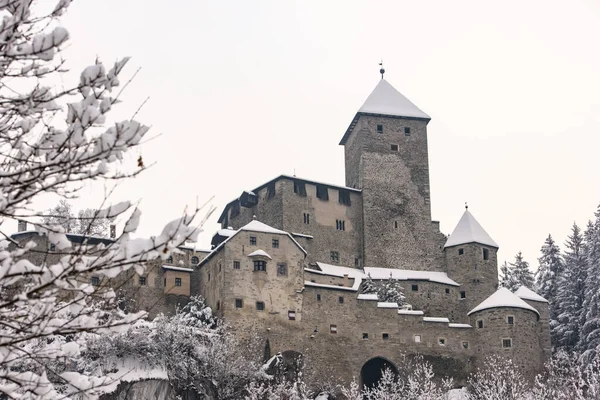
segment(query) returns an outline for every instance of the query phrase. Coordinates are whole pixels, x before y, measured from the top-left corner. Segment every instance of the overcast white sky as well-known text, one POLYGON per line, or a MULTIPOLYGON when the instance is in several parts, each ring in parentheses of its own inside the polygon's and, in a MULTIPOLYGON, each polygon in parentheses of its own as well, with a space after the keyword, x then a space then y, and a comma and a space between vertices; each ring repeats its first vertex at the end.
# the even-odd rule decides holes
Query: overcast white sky
MULTIPOLYGON (((433 219, 441 221, 442 231, 450 234, 461 215, 467 200, 474 215, 500 246, 500 261, 511 258, 520 249, 534 268, 545 237, 550 233, 562 244, 574 221, 584 226, 600 202, 600 1, 483 1, 231 1, 77 0, 63 22, 73 35, 67 54, 74 83, 80 70, 98 56, 107 63, 126 55, 134 57, 127 72, 143 67, 126 93, 119 114, 128 118, 148 95, 150 99, 137 117, 160 136, 142 148, 144 160, 157 165, 118 190, 118 198, 142 199, 142 234, 159 232, 165 222, 180 215, 185 205, 214 196, 215 213, 201 238, 207 247, 223 205, 238 195, 282 173, 338 184, 344 184, 343 148, 337 145, 353 116, 379 80, 378 62, 383 57, 388 81, 433 118, 428 127, 433 219)), ((80 204, 94 206, 93 198, 103 189, 86 190, 80 204)))

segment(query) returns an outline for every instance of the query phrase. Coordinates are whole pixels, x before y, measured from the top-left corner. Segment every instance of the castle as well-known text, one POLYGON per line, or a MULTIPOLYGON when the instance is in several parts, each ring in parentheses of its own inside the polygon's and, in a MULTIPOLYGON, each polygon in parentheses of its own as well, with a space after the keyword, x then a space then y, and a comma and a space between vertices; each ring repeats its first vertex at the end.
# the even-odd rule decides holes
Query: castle
MULTIPOLYGON (((527 377, 539 372, 550 351, 547 301, 524 286, 515 293, 498 287, 497 252, 498 246, 467 209, 449 238, 439 231, 439 223, 431 220, 427 128, 430 118, 382 78, 348 126, 339 144, 345 148, 345 186, 333 185, 283 174, 251 190, 242 191, 240 197, 226 204, 219 218, 221 228, 213 237, 211 251, 186 247, 165 262, 157 260, 143 277, 130 272, 126 278, 137 308, 169 313, 191 295, 198 294, 240 335, 257 331, 268 355, 279 352, 289 359, 302 360, 306 378, 319 376, 350 381, 354 376, 364 385, 373 385, 379 378, 383 367, 397 368, 407 355, 420 354, 433 364, 437 374, 454 376, 459 383, 492 354, 510 357, 527 377), (361 292, 361 283, 369 276, 373 281, 391 279, 400 281, 410 308, 379 300, 377 294, 361 292)), ((92 284, 100 284, 100 277, 92 277, 92 284)))

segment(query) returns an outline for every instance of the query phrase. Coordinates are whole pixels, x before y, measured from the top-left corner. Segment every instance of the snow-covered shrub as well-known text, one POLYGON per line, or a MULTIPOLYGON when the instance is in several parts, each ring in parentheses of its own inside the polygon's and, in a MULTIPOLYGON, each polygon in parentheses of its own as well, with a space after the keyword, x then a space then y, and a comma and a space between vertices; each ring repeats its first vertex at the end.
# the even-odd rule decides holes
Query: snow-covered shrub
POLYGON ((491 356, 486 358, 484 367, 469 378, 470 391, 469 395, 469 399, 474 400, 524 400, 529 398, 530 394, 526 379, 523 376, 519 371, 518 367, 509 359, 497 356, 491 356))
POLYGON ((391 302, 396 303, 401 307, 406 304, 404 290, 399 280, 393 279, 390 273, 390 278, 381 280, 374 281, 369 274, 363 281, 361 285, 361 292, 367 294, 377 294, 380 302, 391 302))

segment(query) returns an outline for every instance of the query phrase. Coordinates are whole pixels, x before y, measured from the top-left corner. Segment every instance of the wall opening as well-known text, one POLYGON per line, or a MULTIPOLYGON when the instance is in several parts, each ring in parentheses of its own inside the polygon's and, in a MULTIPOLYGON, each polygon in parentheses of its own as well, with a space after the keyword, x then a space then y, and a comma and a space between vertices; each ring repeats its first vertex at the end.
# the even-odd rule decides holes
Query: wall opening
POLYGON ((389 361, 385 359, 380 357, 376 357, 366 362, 363 366, 361 370, 361 385, 362 389, 375 387, 382 377, 383 372, 387 369, 391 370, 394 375, 398 377, 398 371, 394 364, 389 361))

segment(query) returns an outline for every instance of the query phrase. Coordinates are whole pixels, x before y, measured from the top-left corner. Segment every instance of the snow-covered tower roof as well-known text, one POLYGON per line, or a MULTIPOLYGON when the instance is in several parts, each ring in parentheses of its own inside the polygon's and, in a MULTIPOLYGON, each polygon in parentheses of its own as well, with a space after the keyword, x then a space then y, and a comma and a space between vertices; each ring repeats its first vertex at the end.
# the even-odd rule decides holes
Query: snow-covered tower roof
POLYGON ((456 227, 448 239, 444 247, 450 247, 462 244, 471 243, 477 243, 497 248, 499 248, 498 244, 494 241, 473 216, 467 208, 459 221, 456 227))
POLYGON ((344 145, 357 122, 360 115, 376 115, 400 118, 406 118, 424 120, 428 122, 432 118, 420 109, 407 98, 398 91, 388 82, 384 79, 381 79, 357 113, 339 144, 344 145))
POLYGON ((528 304, 518 296, 506 288, 500 288, 493 294, 470 311, 467 315, 470 315, 476 312, 488 309, 497 308, 519 308, 529 310, 535 312, 539 316, 539 312, 533 307, 528 304))
POLYGON ((525 286, 521 286, 516 292, 515 290, 515 295, 522 299, 527 300, 539 302, 548 303, 548 301, 544 298, 530 289, 525 286))

